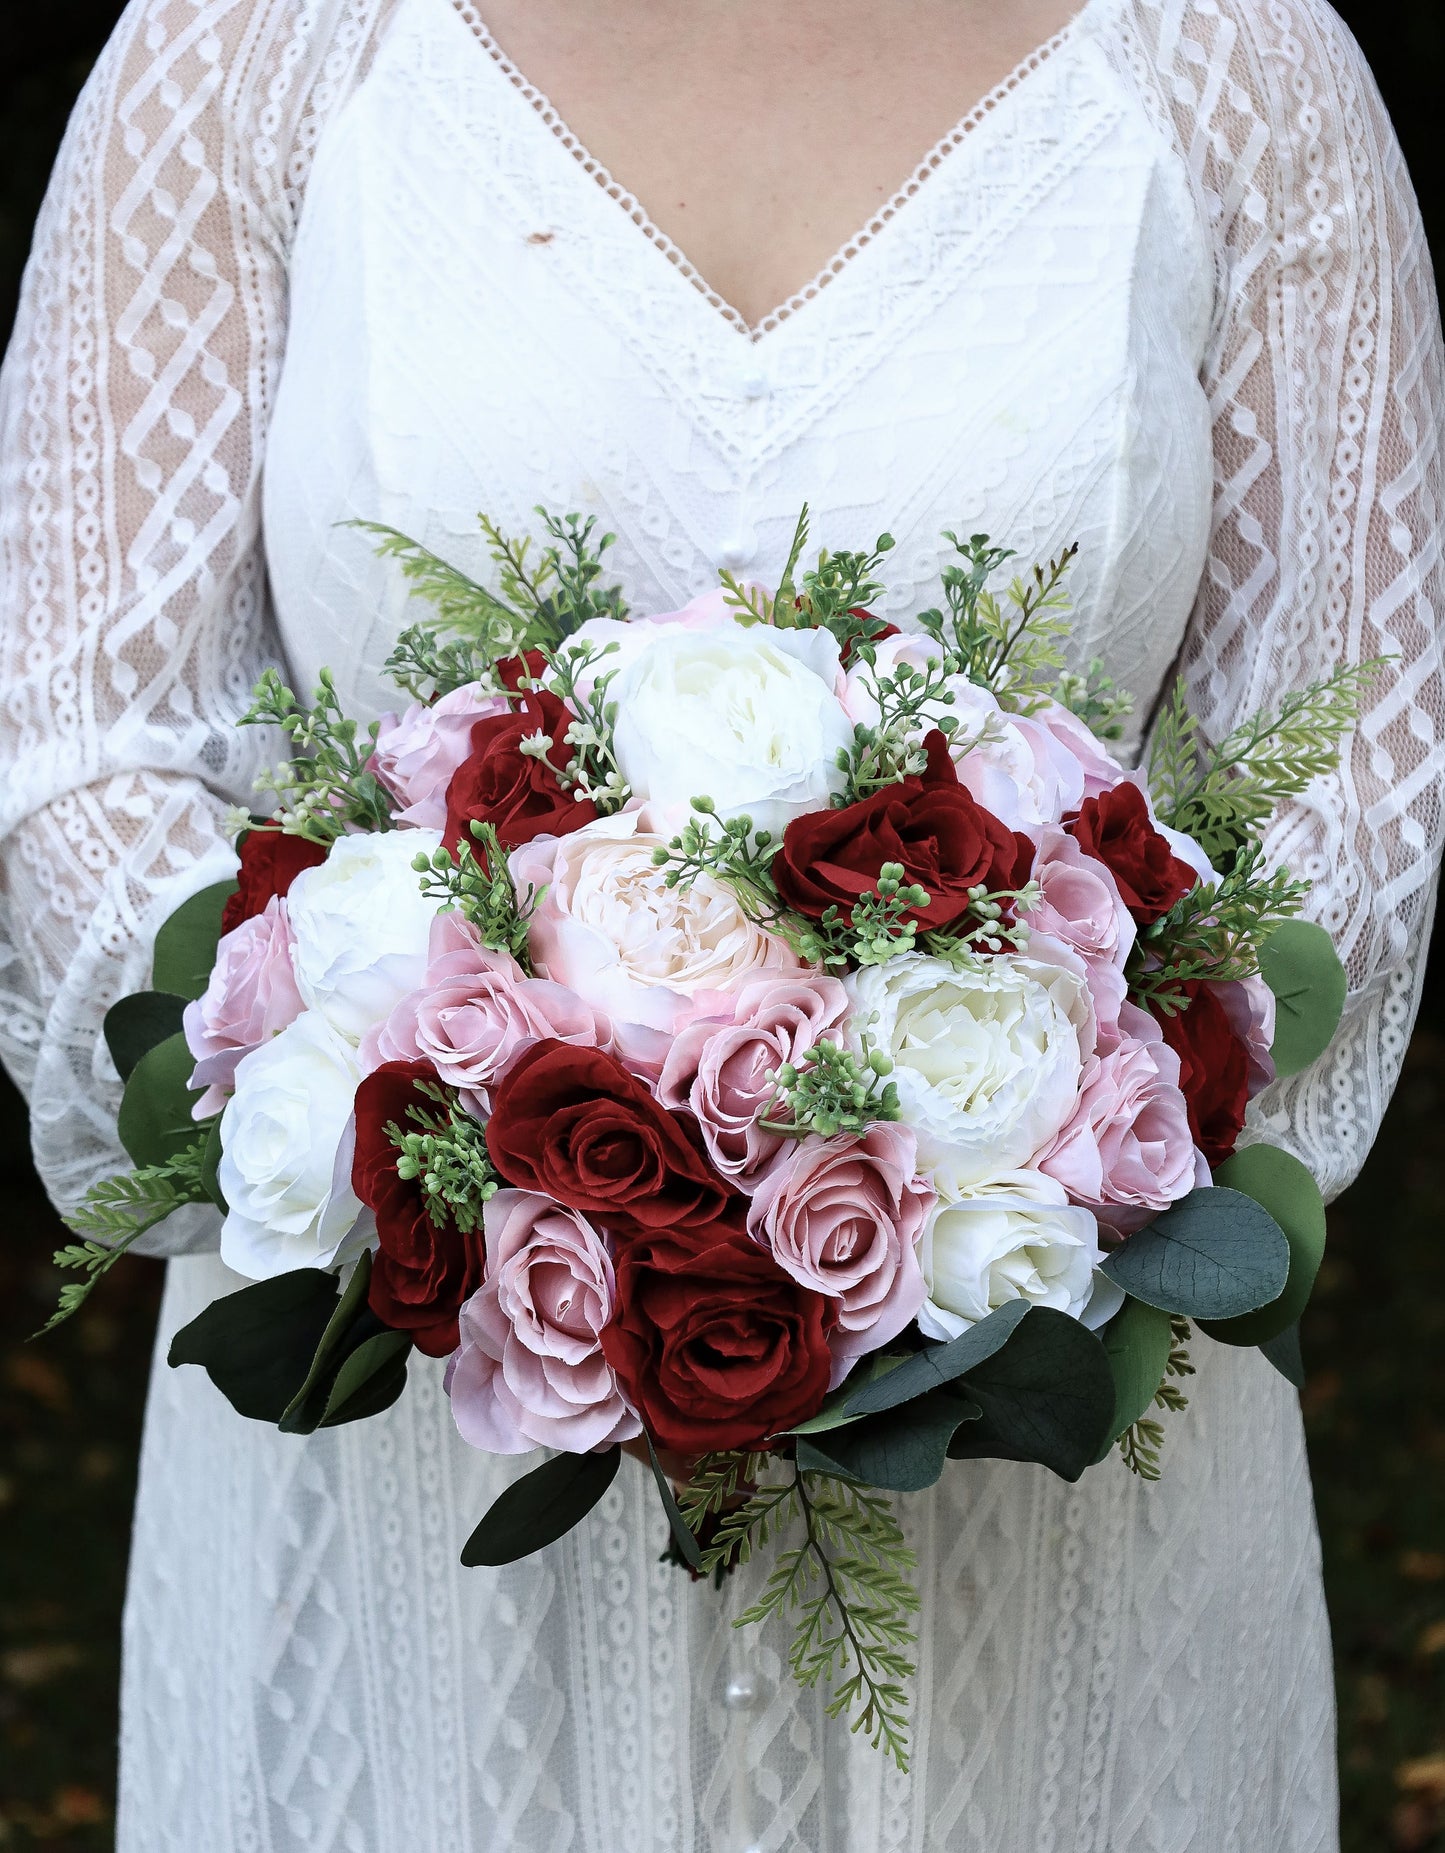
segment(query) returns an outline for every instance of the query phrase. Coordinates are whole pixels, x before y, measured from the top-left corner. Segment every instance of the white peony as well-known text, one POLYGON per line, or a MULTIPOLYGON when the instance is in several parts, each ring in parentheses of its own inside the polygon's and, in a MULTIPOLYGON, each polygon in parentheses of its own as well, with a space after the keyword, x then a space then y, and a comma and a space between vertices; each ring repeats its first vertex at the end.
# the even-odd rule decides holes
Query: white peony
POLYGON ((997 1176, 953 1201, 940 1203, 928 1221, 920 1246, 920 1261, 929 1296, 917 1318, 926 1337, 952 1339, 1009 1300, 1021 1298, 1082 1319, 1095 1289, 1095 1269, 1101 1257, 1097 1224, 1091 1212, 1070 1205, 1062 1188, 1036 1172, 1016 1171, 997 1176))
POLYGON ((1000 955, 971 970, 957 971, 942 961, 914 954, 852 974, 846 982, 855 1006, 856 1022, 892 1059, 903 1119, 918 1133, 921 1162, 934 1169, 941 1189, 951 1195, 994 1174, 1026 1164, 1066 1124, 1078 1100, 1083 1062, 1094 1046, 1094 1017, 1082 966, 1000 955))
POLYGON ((436 903, 425 898, 411 860, 421 851, 432 852, 440 842, 439 832, 422 828, 344 836, 334 844, 325 862, 296 876, 286 900, 292 930, 297 985, 306 1006, 321 1013, 336 1031, 353 1043, 388 1015, 396 1002, 423 982, 436 903))
POLYGON ((565 837, 538 839, 513 851, 508 865, 519 894, 533 889, 538 897, 529 921, 529 945, 535 973, 567 987, 610 1018, 627 1057, 658 1070, 677 1031, 699 1016, 731 1016, 732 999, 752 979, 796 973, 803 965, 784 941, 748 919, 729 888, 707 877, 670 889, 652 854, 668 837, 646 829, 644 814, 628 812, 594 822, 565 837))
POLYGON ((264 1279, 302 1267, 325 1267, 349 1258, 363 1246, 368 1225, 357 1228, 363 1209, 351 1188, 353 1103, 362 1072, 356 1052, 316 1011, 307 1011, 240 1061, 235 1073, 235 1091, 222 1116, 219 1179, 228 1207, 221 1238, 221 1257, 226 1266, 251 1279, 264 1279))
POLYGON ((659 808, 673 825, 685 820, 692 797, 709 796, 725 819, 747 814, 757 828, 779 834, 793 817, 825 807, 843 783, 836 756, 852 739, 852 727, 838 697, 841 678, 837 641, 823 629, 780 630, 731 622, 711 631, 661 628, 627 659, 608 692, 618 706, 613 740, 620 769, 636 796, 659 808))

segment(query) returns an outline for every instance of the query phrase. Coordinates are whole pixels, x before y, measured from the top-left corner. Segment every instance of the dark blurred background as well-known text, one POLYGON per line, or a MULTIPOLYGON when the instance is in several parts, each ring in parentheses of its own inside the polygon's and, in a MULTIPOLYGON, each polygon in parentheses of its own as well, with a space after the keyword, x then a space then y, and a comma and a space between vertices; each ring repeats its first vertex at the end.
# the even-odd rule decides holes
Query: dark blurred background
MULTIPOLYGON (((1361 1180, 1331 1211, 1330 1247, 1304 1331, 1310 1376, 1305 1401, 1336 1647, 1345 1853, 1445 1853, 1445 1137, 1445 960, 1439 952, 1396 1100, 1361 1180)), ((48 1256, 62 1234, 31 1171, 22 1104, 0 1074, 0 1689, 0 1849, 42 1847, 92 1853, 112 1846, 119 1629, 140 1423, 162 1265, 133 1259, 114 1269, 83 1313, 40 1346, 20 1343, 54 1307, 58 1282, 48 1256)), ((119 10, 112 0, 36 0, 7 9, 0 58, 0 343, 8 331, 34 216, 72 100, 119 10)), ((1374 65, 1420 188, 1434 251, 1445 254, 1445 196, 1429 153, 1445 70, 1445 9, 1439 0, 1345 0, 1342 9, 1374 65)))

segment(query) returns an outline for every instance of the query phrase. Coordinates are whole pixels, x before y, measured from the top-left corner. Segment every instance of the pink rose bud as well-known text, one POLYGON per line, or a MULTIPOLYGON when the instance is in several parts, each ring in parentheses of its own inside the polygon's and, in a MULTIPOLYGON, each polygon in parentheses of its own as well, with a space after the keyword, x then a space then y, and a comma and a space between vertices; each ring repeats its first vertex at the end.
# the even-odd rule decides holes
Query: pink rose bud
POLYGON ((261 913, 249 917, 220 939, 210 980, 202 997, 187 1004, 183 1018, 184 1035, 196 1065, 189 1086, 206 1090, 192 1112, 199 1121, 220 1111, 233 1088, 236 1068, 242 1057, 287 1027, 303 1011, 292 962, 293 939, 285 898, 273 896, 261 913))

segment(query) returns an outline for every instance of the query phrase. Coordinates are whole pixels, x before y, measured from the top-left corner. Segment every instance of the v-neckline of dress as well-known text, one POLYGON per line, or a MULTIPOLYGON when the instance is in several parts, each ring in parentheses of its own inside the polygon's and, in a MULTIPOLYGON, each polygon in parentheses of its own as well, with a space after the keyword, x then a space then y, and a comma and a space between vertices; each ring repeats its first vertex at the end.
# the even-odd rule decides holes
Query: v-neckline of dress
POLYGON ((552 140, 570 156, 588 180, 632 224, 643 239, 658 250, 710 310, 716 320, 756 348, 779 328, 791 323, 906 211, 933 179, 985 124, 998 120, 1039 73, 1075 38, 1086 19, 1108 0, 1085 0, 1058 32, 1028 53, 1001 82, 976 101, 923 157, 893 196, 858 231, 844 241, 812 277, 753 325, 722 296, 676 242, 654 222, 642 202, 595 157, 546 95, 505 52, 470 0, 449 0, 484 54, 552 140))

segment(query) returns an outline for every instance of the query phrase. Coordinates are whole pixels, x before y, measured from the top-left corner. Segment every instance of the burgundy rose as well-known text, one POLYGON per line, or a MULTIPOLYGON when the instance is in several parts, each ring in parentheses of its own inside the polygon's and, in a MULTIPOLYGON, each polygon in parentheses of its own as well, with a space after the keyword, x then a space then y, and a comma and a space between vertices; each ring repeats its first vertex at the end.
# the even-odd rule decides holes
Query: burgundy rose
POLYGON ((1158 1014, 1165 1042, 1178 1054, 1180 1062, 1180 1088, 1185 1097, 1191 1136, 1213 1168, 1233 1153, 1243 1124, 1250 1090, 1250 1052, 1244 1039, 1236 1030, 1214 984, 1195 979, 1179 986, 1189 999, 1187 1007, 1173 1015, 1158 1014))
POLYGON ((362 1202, 374 1211, 379 1245, 374 1255, 368 1294, 370 1308, 388 1327, 409 1332, 418 1348, 430 1356, 447 1356, 459 1343, 458 1313, 461 1305, 483 1282, 486 1252, 480 1230, 463 1235, 450 1219, 441 1227, 428 1215, 419 1181, 400 1178, 397 1169, 398 1150, 385 1130, 390 1124, 404 1131, 415 1128, 407 1109, 435 1104, 417 1093, 417 1082, 436 1082, 436 1072, 425 1062, 385 1062, 360 1083, 355 1099, 356 1137, 351 1186, 362 1202))
POLYGON ((797 912, 817 920, 832 905, 846 918, 861 895, 873 890, 884 863, 901 863, 907 880, 922 885, 930 901, 907 916, 926 928, 945 928, 968 911, 970 889, 980 883, 997 892, 1025 878, 1032 845, 1006 827, 959 784, 941 730, 927 735, 928 769, 844 808, 809 813, 790 822, 771 869, 782 900, 797 912))
POLYGON ((220 919, 223 936, 247 919, 262 913, 273 897, 286 895, 295 877, 305 869, 317 866, 326 859, 326 849, 304 838, 270 828, 252 828, 242 839, 238 848, 240 859, 236 892, 227 899, 220 919))
POLYGON ((1077 813, 1064 821, 1064 827, 1083 848, 1111 871, 1127 908, 1139 926, 1148 926, 1161 919, 1181 897, 1198 885, 1198 873, 1174 854, 1166 837, 1154 826, 1143 791, 1133 782, 1126 781, 1085 800, 1077 813))
POLYGON ((618 1232, 686 1231, 701 1228, 744 1206, 710 1165, 697 1123, 689 1113, 661 1108, 643 1083, 610 1054, 546 1038, 522 1053, 495 1088, 487 1144, 494 1167, 510 1184, 546 1195, 618 1232))
POLYGON ((513 712, 480 720, 472 728, 470 754, 455 771, 448 787, 444 842, 453 849, 462 841, 472 844, 471 822, 493 824, 503 847, 510 850, 543 835, 565 835, 596 819, 597 811, 589 799, 578 800, 562 785, 559 774, 571 757, 565 734, 575 718, 558 698, 543 690, 527 693, 513 712), (545 758, 522 751, 522 741, 543 734, 553 742, 545 758))
POLYGON ((615 1316, 601 1334, 602 1349, 627 1398, 659 1446, 685 1454, 748 1448, 814 1414, 828 1391, 831 1366, 828 1338, 836 1303, 789 1277, 766 1251, 733 1226, 716 1226, 687 1233, 668 1231, 624 1243, 616 1260, 615 1316))
POLYGON ((542 681, 548 673, 547 661, 542 651, 533 649, 516 656, 500 659, 493 666, 498 679, 506 689, 514 693, 518 692, 523 678, 532 681, 542 681))

